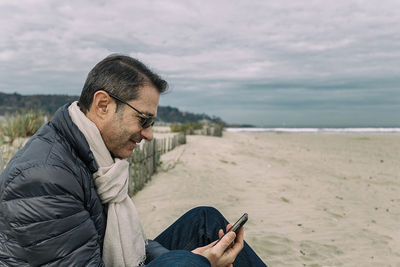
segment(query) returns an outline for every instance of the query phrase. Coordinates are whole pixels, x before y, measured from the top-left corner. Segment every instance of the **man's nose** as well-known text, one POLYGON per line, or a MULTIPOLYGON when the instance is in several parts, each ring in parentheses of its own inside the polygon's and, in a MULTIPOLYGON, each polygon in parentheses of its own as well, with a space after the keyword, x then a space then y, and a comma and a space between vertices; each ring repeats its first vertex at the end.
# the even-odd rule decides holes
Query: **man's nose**
POLYGON ((153 137, 152 126, 145 128, 141 130, 141 134, 145 140, 150 141, 154 138, 153 137))

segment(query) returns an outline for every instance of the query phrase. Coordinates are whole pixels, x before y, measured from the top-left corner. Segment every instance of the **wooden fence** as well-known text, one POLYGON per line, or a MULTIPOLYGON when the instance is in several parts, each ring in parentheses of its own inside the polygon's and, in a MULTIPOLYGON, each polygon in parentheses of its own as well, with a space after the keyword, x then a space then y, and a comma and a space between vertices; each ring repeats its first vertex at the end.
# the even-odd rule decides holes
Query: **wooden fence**
POLYGON ((156 138, 149 142, 145 142, 142 147, 137 147, 134 151, 133 155, 130 159, 130 172, 129 191, 129 195, 132 196, 138 191, 144 187, 145 183, 149 181, 152 175, 157 171, 157 167, 159 164, 161 155, 175 148, 175 147, 186 143, 186 135, 182 133, 178 133, 172 137, 161 139, 156 139, 156 138))
POLYGON ((202 129, 196 130, 190 129, 187 134, 192 135, 200 135, 215 136, 220 137, 222 136, 223 128, 223 127, 219 125, 215 125, 209 126, 205 125, 202 129))

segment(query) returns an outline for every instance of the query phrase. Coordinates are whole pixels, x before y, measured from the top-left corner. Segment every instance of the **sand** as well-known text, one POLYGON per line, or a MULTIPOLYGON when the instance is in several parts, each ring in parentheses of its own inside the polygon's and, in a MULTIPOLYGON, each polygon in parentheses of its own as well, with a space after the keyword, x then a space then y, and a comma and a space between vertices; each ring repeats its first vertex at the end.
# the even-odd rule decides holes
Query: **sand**
POLYGON ((245 230, 245 239, 269 266, 400 266, 400 156, 400 134, 285 134, 263 133, 233 133, 225 132, 223 137, 188 136, 188 143, 162 156, 162 169, 134 198, 148 237, 152 239, 185 212, 193 207, 203 205, 216 207, 232 222, 245 212, 250 215, 245 230))

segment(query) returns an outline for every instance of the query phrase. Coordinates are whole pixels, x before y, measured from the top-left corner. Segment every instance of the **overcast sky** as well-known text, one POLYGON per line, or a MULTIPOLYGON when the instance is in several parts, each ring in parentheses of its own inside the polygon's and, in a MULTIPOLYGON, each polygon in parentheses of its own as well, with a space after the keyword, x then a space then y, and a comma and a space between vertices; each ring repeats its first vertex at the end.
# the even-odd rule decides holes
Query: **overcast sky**
POLYGON ((9 93, 32 94, 60 94, 79 95, 87 74, 96 63, 111 53, 118 52, 130 55, 141 60, 163 76, 170 83, 170 92, 161 97, 160 105, 171 105, 182 110, 218 116, 230 123, 249 123, 266 126, 400 126, 400 1, 353 1, 347 0, 325 1, 235 1, 231 0, 221 1, 152 1, 66 1, 32 0, 6 1, 0 0, 0 91, 9 93))

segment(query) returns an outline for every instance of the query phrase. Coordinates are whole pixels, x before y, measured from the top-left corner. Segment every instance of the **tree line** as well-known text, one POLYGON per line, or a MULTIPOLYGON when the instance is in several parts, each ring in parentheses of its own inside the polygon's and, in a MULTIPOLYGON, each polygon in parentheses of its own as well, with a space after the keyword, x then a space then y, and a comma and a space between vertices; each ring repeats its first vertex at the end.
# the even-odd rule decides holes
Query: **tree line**
MULTIPOLYGON (((16 113, 23 113, 32 110, 41 110, 46 114, 53 115, 59 107, 66 103, 72 102, 78 99, 78 96, 60 95, 23 95, 16 93, 9 94, 0 92, 0 116, 14 115, 16 113)), ((183 112, 174 107, 166 106, 158 106, 158 121, 169 123, 178 123, 195 122, 205 120, 213 123, 224 124, 221 118, 204 114, 198 114, 187 112, 183 112)))

